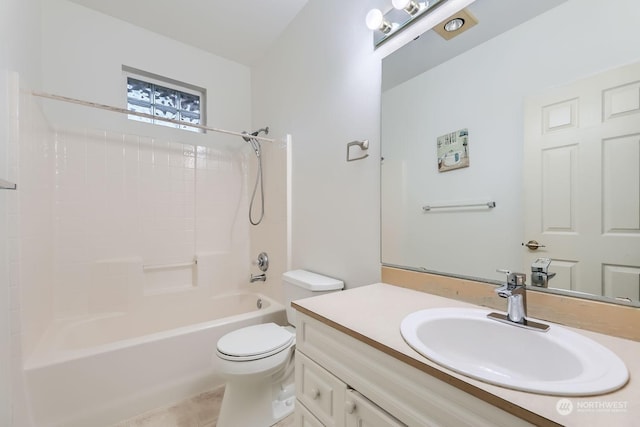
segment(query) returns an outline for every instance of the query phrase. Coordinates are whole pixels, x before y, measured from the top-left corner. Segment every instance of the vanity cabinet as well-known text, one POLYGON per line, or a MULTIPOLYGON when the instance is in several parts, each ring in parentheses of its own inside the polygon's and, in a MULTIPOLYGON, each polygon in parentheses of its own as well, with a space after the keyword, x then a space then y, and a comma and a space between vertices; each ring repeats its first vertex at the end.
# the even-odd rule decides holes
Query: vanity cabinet
POLYGON ((347 392, 347 397, 345 401, 346 421, 346 427, 359 427, 363 426, 378 427, 401 427, 406 426, 363 396, 355 390, 349 389, 347 392))
POLYGON ((296 397, 299 403, 302 403, 317 419, 320 425, 327 427, 335 427, 343 425, 340 421, 345 403, 347 386, 336 377, 308 358, 303 354, 296 350, 295 365, 296 397))
POLYGON ((372 427, 400 427, 405 426, 393 417, 358 392, 350 388, 346 384, 300 352, 296 350, 296 379, 297 401, 295 418, 297 426, 322 427, 358 427, 366 425, 372 427))
POLYGON ((304 313, 298 311, 296 334, 296 402, 295 425, 309 427, 399 426, 422 427, 428 426, 511 427, 533 425, 416 368, 375 347, 380 344, 362 335, 357 339, 348 331, 343 332, 304 313))

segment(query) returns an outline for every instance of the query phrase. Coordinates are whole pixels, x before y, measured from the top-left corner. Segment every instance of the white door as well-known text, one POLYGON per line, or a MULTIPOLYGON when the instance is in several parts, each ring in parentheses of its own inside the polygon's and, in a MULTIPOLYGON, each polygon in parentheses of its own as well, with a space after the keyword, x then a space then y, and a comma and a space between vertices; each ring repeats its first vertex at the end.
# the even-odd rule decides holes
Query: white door
POLYGON ((345 403, 346 427, 399 427, 406 426, 379 407, 354 390, 347 390, 345 403))
POLYGON ((524 248, 523 269, 530 272, 532 262, 539 257, 552 258, 551 271, 558 273, 549 283, 549 287, 640 300, 640 63, 601 73, 566 86, 552 89, 542 95, 526 99, 525 106, 524 190, 525 210, 525 240, 535 240, 546 247, 533 251, 524 248))

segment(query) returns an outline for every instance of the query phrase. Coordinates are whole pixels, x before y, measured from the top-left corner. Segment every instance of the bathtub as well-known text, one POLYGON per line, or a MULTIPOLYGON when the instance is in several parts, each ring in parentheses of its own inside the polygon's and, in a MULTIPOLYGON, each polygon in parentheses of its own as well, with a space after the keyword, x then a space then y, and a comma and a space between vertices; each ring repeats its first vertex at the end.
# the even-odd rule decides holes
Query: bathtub
POLYGON ((211 360, 217 340, 224 334, 241 327, 266 322, 285 324, 284 306, 262 295, 250 293, 239 293, 214 298, 192 299, 189 304, 169 303, 151 304, 134 313, 108 313, 88 319, 65 320, 52 325, 41 339, 36 349, 25 363, 25 379, 35 425, 39 427, 94 427, 107 426, 140 413, 184 399, 223 384, 223 380, 213 371, 211 360))

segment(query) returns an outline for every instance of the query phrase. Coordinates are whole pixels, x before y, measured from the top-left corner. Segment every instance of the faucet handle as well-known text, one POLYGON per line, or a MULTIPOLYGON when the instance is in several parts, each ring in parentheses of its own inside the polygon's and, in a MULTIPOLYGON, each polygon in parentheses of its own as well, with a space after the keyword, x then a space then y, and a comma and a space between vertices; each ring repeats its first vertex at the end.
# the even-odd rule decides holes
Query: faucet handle
POLYGON ((498 269, 495 271, 507 274, 506 275, 506 279, 507 285, 506 285, 509 289, 513 289, 516 287, 524 287, 526 280, 526 274, 522 273, 513 272, 509 270, 505 269, 498 269))
POLYGON ((524 287, 526 284, 526 274, 522 273, 511 273, 510 278, 512 278, 513 282, 514 285, 524 287))
POLYGON ((510 279, 512 275, 512 271, 507 269, 496 269, 496 272, 502 273, 506 275, 506 279, 507 284, 509 284, 511 280, 510 279))
POLYGON ((506 275, 506 280, 507 284, 502 287, 507 287, 510 281, 509 279, 510 279, 512 273, 510 270, 506 269, 496 269, 496 272, 503 273, 506 275))
POLYGON ((549 258, 538 258, 532 262, 531 268, 532 272, 538 272, 547 273, 552 260, 549 258))

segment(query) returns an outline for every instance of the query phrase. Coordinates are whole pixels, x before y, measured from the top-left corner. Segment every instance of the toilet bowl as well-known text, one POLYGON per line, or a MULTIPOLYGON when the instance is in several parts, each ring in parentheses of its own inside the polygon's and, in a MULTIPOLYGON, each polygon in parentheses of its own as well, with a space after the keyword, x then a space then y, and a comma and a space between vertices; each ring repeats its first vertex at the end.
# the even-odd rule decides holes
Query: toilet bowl
POLYGON ((332 278, 302 270, 295 270, 283 274, 283 287, 286 301, 288 326, 283 326, 272 323, 261 324, 242 328, 224 335, 218 341, 213 359, 214 368, 226 381, 225 391, 216 427, 269 427, 293 412, 295 400, 294 377, 295 329, 295 311, 289 307, 291 301, 330 292, 334 292, 343 288, 343 282, 332 278))

